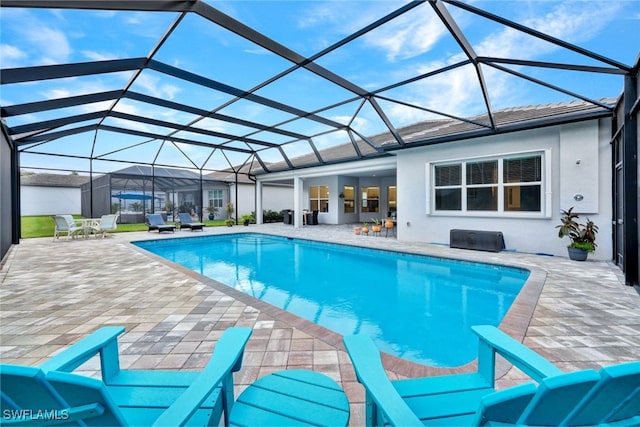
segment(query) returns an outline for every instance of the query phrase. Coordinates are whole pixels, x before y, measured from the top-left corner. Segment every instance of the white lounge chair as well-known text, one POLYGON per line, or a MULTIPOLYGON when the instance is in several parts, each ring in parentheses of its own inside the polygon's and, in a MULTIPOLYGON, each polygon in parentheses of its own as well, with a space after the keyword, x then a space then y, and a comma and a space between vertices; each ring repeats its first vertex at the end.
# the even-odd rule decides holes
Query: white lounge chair
POLYGON ((54 215, 53 218, 55 223, 55 227, 53 239, 54 241, 59 238, 61 233, 66 233, 67 238, 72 238, 80 234, 84 234, 84 227, 80 225, 77 225, 75 221, 71 215, 54 215))
POLYGON ((107 234, 107 232, 112 231, 117 229, 117 222, 118 214, 109 214, 102 216, 98 223, 91 225, 91 232, 95 234, 97 239, 99 234, 103 239, 107 234))

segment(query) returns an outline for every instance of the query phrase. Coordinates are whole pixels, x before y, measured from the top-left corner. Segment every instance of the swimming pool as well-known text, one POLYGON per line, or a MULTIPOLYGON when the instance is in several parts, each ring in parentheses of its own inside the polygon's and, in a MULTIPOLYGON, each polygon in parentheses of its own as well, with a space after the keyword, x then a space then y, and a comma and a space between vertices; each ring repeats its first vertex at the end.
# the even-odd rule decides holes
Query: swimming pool
POLYGON ((364 333, 372 337, 381 350, 411 361, 438 367, 457 367, 476 358, 477 341, 469 326, 480 324, 499 325, 530 273, 523 269, 453 260, 252 233, 234 234, 134 242, 140 247, 233 288, 343 335, 364 333))

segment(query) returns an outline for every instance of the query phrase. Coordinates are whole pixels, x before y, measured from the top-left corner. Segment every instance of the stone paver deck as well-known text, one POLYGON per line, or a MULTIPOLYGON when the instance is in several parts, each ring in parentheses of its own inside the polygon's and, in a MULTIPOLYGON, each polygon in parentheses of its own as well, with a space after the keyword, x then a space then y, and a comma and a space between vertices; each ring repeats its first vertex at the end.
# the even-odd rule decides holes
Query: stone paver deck
MULTIPOLYGON (((175 235, 141 232, 115 234, 105 239, 82 239, 54 241, 50 238, 24 240, 10 251, 0 272, 0 361, 37 366, 57 352, 103 325, 123 325, 127 330, 121 340, 122 367, 144 369, 199 369, 205 365, 218 338, 226 328, 237 325, 252 327, 254 332, 247 346, 242 370, 235 377, 237 394, 258 378, 275 371, 290 368, 312 369, 326 374, 342 385, 351 403, 351 425, 362 425, 364 392, 358 383, 338 335, 165 261, 131 245, 129 241, 153 238, 193 237, 194 233, 177 231, 175 235)), ((598 261, 574 262, 565 258, 506 252, 492 253, 451 249, 445 246, 398 241, 394 238, 355 236, 351 226, 310 226, 298 229, 282 224, 205 228, 203 235, 251 231, 510 265, 530 268, 533 273, 527 288, 503 323, 502 328, 567 371, 640 359, 640 296, 634 288, 624 286, 620 270, 611 263, 598 261)), ((392 378, 429 374, 437 371, 390 358, 384 359, 392 378)), ((512 369, 498 381, 500 388, 522 381, 524 375, 512 369)), ((87 375, 96 375, 99 366, 93 360, 81 368, 87 375)))

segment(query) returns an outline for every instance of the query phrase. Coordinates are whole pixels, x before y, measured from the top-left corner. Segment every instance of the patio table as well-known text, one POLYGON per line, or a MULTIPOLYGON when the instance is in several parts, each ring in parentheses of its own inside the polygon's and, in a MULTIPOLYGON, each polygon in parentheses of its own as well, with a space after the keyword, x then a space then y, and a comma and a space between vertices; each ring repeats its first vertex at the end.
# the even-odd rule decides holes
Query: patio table
POLYGON ((271 426, 296 425, 311 425, 344 426, 348 424, 350 414, 349 403, 345 393, 336 382, 324 374, 309 370, 286 370, 273 373, 259 379, 241 393, 231 411, 229 425, 271 426))
POLYGON ((74 219, 75 222, 80 223, 83 229, 83 235, 86 240, 91 233, 91 228, 100 224, 101 218, 80 218, 78 219, 74 219))

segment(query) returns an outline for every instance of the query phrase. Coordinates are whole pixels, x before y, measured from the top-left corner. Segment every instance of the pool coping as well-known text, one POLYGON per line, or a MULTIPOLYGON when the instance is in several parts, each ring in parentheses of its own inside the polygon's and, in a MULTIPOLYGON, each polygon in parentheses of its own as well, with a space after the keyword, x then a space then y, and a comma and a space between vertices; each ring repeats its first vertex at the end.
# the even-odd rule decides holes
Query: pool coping
MULTIPOLYGON (((399 250, 392 248, 384 248, 366 247, 370 249, 428 256, 448 260, 468 262, 477 262, 507 268, 522 268, 531 273, 499 325, 499 329, 519 342, 523 341, 547 277, 547 271, 528 265, 521 265, 512 260, 510 265, 473 259, 472 251, 462 250, 460 258, 450 256, 434 255, 410 249, 399 250)), ((149 239, 138 239, 128 242, 132 248, 206 285, 293 327, 342 351, 346 351, 342 339, 342 335, 253 297, 215 280, 207 277, 155 254, 135 244, 149 239)), ((478 367, 475 360, 462 366, 450 368, 434 367, 407 360, 382 352, 381 356, 386 370, 402 377, 412 378, 426 376, 433 376, 475 371, 478 367)), ((495 371, 496 379, 506 375, 513 365, 501 357, 497 357, 495 371)), ((356 246, 348 243, 338 243, 320 238, 294 237, 294 239, 351 246, 356 246)), ((231 234, 258 234, 279 237, 284 236, 262 231, 247 230, 231 234)), ((208 237, 212 235, 189 236, 193 238, 208 237)))

